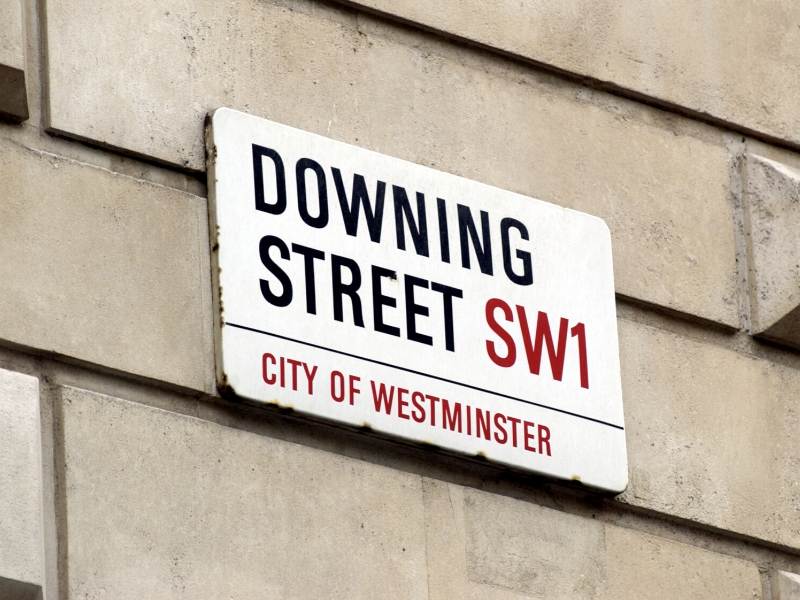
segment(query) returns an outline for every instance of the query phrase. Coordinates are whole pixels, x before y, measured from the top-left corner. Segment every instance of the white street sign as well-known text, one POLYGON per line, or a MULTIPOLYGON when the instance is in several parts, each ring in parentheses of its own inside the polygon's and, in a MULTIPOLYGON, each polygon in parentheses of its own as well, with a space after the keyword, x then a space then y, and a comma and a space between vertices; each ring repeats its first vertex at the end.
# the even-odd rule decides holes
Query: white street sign
POLYGON ((225 108, 214 111, 209 130, 209 184, 217 301, 217 379, 222 390, 250 400, 290 407, 307 414, 424 443, 617 493, 627 486, 627 470, 610 236, 605 223, 598 218, 225 108))

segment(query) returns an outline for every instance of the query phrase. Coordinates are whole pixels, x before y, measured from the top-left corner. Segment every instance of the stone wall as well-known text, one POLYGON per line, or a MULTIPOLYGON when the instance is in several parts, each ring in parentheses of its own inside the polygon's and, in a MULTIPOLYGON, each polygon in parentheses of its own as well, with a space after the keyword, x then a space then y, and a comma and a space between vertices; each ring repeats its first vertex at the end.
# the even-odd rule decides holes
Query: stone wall
POLYGON ((800 599, 800 324, 800 5, 790 1, 486 2, 475 0, 226 0, 168 1, 0 0, 0 583, 0 598, 409 598, 800 599), (206 113, 223 105, 596 215, 606 219, 613 236, 630 487, 616 498, 270 410, 220 399, 215 389, 203 123, 206 113))

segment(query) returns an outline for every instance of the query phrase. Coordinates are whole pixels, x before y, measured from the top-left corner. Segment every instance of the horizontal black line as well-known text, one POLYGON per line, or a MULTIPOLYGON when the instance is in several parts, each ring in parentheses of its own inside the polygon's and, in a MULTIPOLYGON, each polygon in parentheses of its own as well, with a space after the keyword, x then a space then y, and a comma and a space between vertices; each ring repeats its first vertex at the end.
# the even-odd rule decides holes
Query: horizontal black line
POLYGON ((292 338, 275 333, 225 321, 225 325, 244 330, 265 335, 334 353, 356 359, 426 377, 492 395, 542 408, 611 427, 620 430, 624 430, 623 426, 618 425, 576 413, 490 390, 469 384, 422 372, 370 358, 319 345, 309 342, 292 338))

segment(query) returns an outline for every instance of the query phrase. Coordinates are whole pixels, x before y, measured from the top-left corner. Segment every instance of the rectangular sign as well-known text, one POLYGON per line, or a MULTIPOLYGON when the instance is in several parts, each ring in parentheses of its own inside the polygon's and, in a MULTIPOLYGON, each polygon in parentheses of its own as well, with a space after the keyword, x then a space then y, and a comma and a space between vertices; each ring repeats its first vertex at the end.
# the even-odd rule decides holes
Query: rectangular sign
POLYGON ((383 433, 614 492, 627 487, 627 471, 610 235, 606 224, 598 218, 225 108, 213 112, 208 133, 210 207, 217 307, 217 377, 221 389, 250 400, 284 406, 314 416, 383 433))

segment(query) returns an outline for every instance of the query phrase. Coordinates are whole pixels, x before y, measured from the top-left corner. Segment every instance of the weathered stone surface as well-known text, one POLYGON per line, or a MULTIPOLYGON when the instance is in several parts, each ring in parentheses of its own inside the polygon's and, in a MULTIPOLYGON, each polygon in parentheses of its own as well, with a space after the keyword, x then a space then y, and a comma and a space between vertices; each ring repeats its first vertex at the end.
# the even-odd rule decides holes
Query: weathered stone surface
POLYGON ((608 570, 608 584, 602 596, 608 600, 622 599, 639 600, 695 600, 701 598, 709 600, 729 600, 733 599, 754 600, 761 598, 762 586, 757 566, 741 559, 722 555, 682 543, 673 542, 659 537, 613 526, 606 526, 606 538, 608 570))
POLYGON ((772 600, 800 600, 800 575, 783 571, 775 571, 772 575, 771 587, 772 589, 772 600))
POLYGON ((738 326, 733 229, 728 187, 728 153, 718 130, 578 86, 481 52, 473 52, 333 7, 301 1, 257 0, 137 3, 136 21, 148 24, 146 31, 130 27, 131 9, 120 1, 100 12, 91 0, 47 0, 50 126, 60 132, 197 169, 203 169, 202 119, 208 110, 224 105, 604 217, 612 229, 618 292, 628 296, 731 326, 738 326), (148 53, 138 53, 143 33, 147 35, 148 53), (99 64, 84 58, 95 53, 105 57, 99 64), (126 93, 97 93, 122 86, 126 93))
POLYGON ((467 593, 451 596, 476 598, 516 598, 638 600, 659 600, 666 598, 677 600, 748 598, 761 598, 761 583, 757 567, 751 563, 659 537, 542 507, 526 502, 468 489, 449 491, 451 498, 463 498, 466 538, 467 593))
POLYGON ((467 570, 469 579, 479 584, 502 587, 534 598, 563 599, 594 599, 604 586, 607 567, 605 549, 604 527, 602 523, 520 501, 465 489, 464 493, 467 570))
POLYGON ((25 78, 23 31, 23 17, 21 0, 0 0, 0 119, 6 119, 14 121, 20 121, 28 118, 28 111, 25 78))
MULTIPOLYGON (((424 477, 422 483, 425 520, 427 562, 427 576, 429 600, 447 600, 453 598, 469 599, 465 556, 466 538, 464 523, 464 511, 463 492, 464 488, 434 479, 424 477)), ((491 600, 488 595, 483 597, 487 600, 491 600)))
POLYGON ((746 181, 746 193, 748 216, 748 242, 751 294, 751 318, 753 333, 800 348, 800 171, 789 166, 757 155, 751 155, 747 158, 746 181))
POLYGON ((572 0, 553 2, 447 0, 434 5, 416 0, 345 0, 349 4, 360 5, 566 71, 606 82, 777 138, 800 144, 800 118, 793 97, 786 90, 800 90, 800 31, 795 27, 800 17, 800 6, 791 0, 770 2, 714 0, 666 2, 655 0, 622 3, 611 0, 572 0))
POLYGON ((797 441, 800 436, 800 370, 625 320, 619 320, 621 359, 630 474, 629 488, 619 499, 631 504, 792 547, 800 547, 800 446, 797 441))
POLYGON ((75 388, 63 388, 61 405, 64 442, 68 583, 69 597, 93 597, 101 592, 116 598, 229 597, 318 598, 462 598, 504 600, 513 598, 688 599, 760 598, 760 579, 755 564, 588 518, 375 465, 75 388))
POLYGON ((206 204, 202 198, 30 149, 0 139, 0 233, 0 339, 201 390, 212 390, 213 368, 206 204))
POLYGON ((39 392, 38 380, 31 376, 0 369, 0 598, 14 599, 32 597, 26 594, 36 591, 43 582, 42 492, 42 473, 39 392))
POLYGON ((24 47, 22 35, 23 28, 21 0, 0 0, 0 64, 18 69, 24 70, 24 47))
POLYGON ((64 443, 68 577, 69 598, 157 599, 162 598, 295 598, 427 598, 425 570, 425 538, 421 481, 417 476, 129 402, 72 388, 62 389, 64 443))

